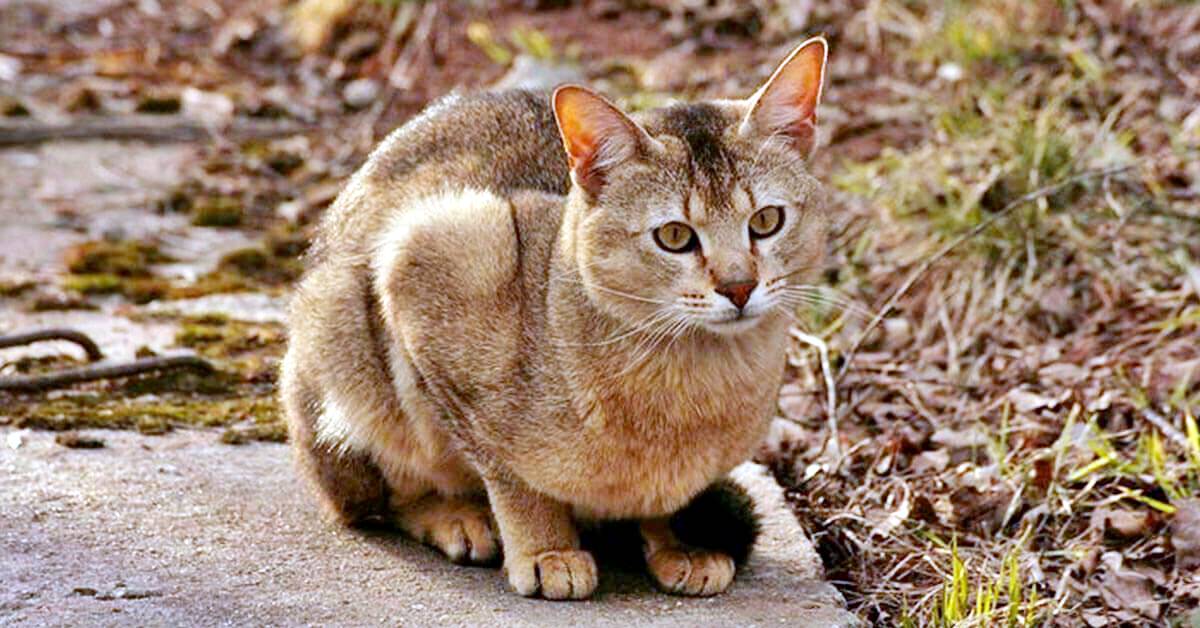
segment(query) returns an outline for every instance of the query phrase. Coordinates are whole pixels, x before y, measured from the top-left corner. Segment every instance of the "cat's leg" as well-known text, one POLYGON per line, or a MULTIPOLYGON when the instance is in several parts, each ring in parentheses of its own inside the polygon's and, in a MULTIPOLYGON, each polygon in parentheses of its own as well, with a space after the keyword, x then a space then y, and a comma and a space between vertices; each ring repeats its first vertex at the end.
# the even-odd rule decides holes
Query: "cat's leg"
POLYGON ((590 553, 580 548, 579 537, 568 506, 533 491, 516 479, 498 476, 484 478, 504 546, 504 566, 509 583, 519 594, 555 600, 588 598, 594 591, 598 582, 597 567, 590 553))
POLYGON ((303 473, 317 490, 326 512, 341 525, 358 526, 380 521, 387 516, 390 489, 380 470, 365 453, 345 450, 316 441, 316 428, 320 407, 319 397, 311 386, 297 375, 296 369, 285 367, 281 388, 282 402, 288 419, 290 439, 297 462, 303 473))
POLYGON ((386 351, 392 385, 397 402, 394 418, 374 422, 370 442, 391 490, 389 505, 391 522, 411 537, 443 552, 451 562, 473 564, 491 563, 499 557, 500 543, 486 498, 483 483, 478 474, 466 461, 440 424, 441 409, 416 385, 417 377, 407 353, 401 345, 389 345, 386 351))
POLYGON ((720 551, 690 547, 680 541, 673 532, 668 518, 657 518, 641 521, 640 529, 644 542, 644 551, 647 567, 659 588, 668 593, 693 596, 711 596, 725 591, 733 581, 735 570, 735 563, 732 557, 720 551))
POLYGON ((437 463, 432 462, 411 446, 401 465, 395 446, 385 449, 393 463, 383 467, 391 489, 390 502, 390 517, 393 524, 412 538, 438 549, 452 562, 466 564, 487 564, 497 559, 500 552, 500 542, 480 480, 457 455, 447 451, 440 456, 437 463), (414 461, 421 465, 414 469, 414 461))

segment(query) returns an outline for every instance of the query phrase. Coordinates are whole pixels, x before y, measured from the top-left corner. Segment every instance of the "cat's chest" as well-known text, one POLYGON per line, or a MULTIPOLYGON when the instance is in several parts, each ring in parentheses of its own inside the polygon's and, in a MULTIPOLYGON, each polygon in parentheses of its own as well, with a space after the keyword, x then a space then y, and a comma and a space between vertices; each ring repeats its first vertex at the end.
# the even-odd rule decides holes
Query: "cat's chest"
POLYGON ((564 419, 573 425, 552 446, 556 472, 542 476, 543 490, 575 505, 578 513, 598 517, 647 517, 673 512, 730 469, 749 457, 764 435, 780 374, 772 372, 774 363, 762 372, 727 372, 714 363, 709 371, 699 365, 681 365, 677 371, 642 372, 639 377, 626 378, 616 385, 586 385, 576 389, 575 415, 564 419))
POLYGON ((584 419, 574 450, 578 455, 574 470, 579 487, 575 488, 577 511, 599 517, 640 517, 655 516, 675 511, 697 493, 751 455, 754 448, 764 435, 768 415, 767 404, 748 396, 719 403, 698 399, 663 402, 652 407, 634 400, 606 404, 584 419))

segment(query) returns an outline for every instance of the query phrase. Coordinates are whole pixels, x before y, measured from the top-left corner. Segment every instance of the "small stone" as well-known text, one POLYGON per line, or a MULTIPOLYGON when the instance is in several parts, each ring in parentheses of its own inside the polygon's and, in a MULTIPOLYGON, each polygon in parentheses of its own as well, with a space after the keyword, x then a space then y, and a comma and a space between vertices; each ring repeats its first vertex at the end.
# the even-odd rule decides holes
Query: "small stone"
POLYGON ((11 56, 0 54, 0 82, 14 82, 20 77, 23 67, 21 60, 11 56))
POLYGON ((68 448, 79 449, 95 449, 105 447, 105 442, 100 438, 84 435, 75 431, 69 431, 58 434, 55 438, 55 442, 60 445, 68 448))
POLYGON ((163 596, 162 591, 155 589, 131 588, 121 588, 113 593, 120 599, 137 600, 163 596))
POLYGON ((380 90, 380 86, 378 82, 369 78, 360 78, 350 82, 343 88, 343 98, 347 106, 356 109, 362 108, 372 103, 377 97, 380 90))
POLYGON ((210 127, 221 127, 231 120, 235 111, 235 104, 231 98, 219 92, 203 91, 190 86, 182 91, 180 98, 180 108, 184 116, 195 119, 210 127))
POLYGON ((497 89, 549 89, 565 83, 582 82, 585 78, 581 70, 573 64, 549 61, 526 55, 521 55, 515 58, 509 71, 493 86, 497 89))
POLYGON ((949 82, 956 82, 962 79, 964 74, 962 67, 954 63, 943 63, 937 70, 937 76, 944 81, 949 82))
POLYGON ((276 214, 290 223, 297 223, 302 215, 306 208, 306 204, 299 200, 291 200, 280 203, 276 208, 276 214))
POLYGON ((91 597, 97 595, 98 592, 97 589, 90 587, 75 587, 72 592, 73 594, 78 595, 91 597))

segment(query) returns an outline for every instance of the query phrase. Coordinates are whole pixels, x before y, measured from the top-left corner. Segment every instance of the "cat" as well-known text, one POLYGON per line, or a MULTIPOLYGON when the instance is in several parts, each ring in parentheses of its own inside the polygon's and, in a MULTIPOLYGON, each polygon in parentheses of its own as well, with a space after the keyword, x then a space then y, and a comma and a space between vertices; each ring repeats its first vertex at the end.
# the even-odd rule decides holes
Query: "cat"
MULTIPOLYGON (((587 87, 567 85, 550 94, 516 91, 449 96, 396 130, 371 155, 324 216, 289 311, 289 345, 281 369, 281 396, 297 460, 338 522, 352 526, 384 521, 464 564, 502 561, 509 584, 519 594, 556 599, 586 599, 598 585, 595 560, 579 543, 580 522, 636 519, 648 570, 661 590, 704 597, 724 591, 733 580, 739 551, 690 544, 678 514, 728 488, 724 474, 750 457, 769 426, 785 366, 786 331, 798 288, 822 262, 829 201, 823 187, 808 171, 828 46, 820 36, 798 46, 749 99, 679 104, 628 115, 587 87)), ((718 525, 710 514, 692 518, 702 525, 718 525)))

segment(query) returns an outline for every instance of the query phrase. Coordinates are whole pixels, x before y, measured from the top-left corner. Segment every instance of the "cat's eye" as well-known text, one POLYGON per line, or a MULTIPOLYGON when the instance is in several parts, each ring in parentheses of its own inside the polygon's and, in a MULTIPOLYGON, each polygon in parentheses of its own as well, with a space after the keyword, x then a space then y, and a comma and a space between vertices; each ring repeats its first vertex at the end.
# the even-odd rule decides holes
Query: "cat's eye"
POLYGON ((689 226, 680 222, 671 222, 656 228, 653 232, 653 237, 657 245, 667 251, 674 253, 684 253, 695 249, 698 244, 698 239, 694 230, 689 226))
POLYGON ((768 206, 761 209, 750 218, 749 225, 749 229, 751 237, 756 238, 764 238, 776 234, 781 228, 784 221, 784 213, 782 207, 776 206, 768 206))

